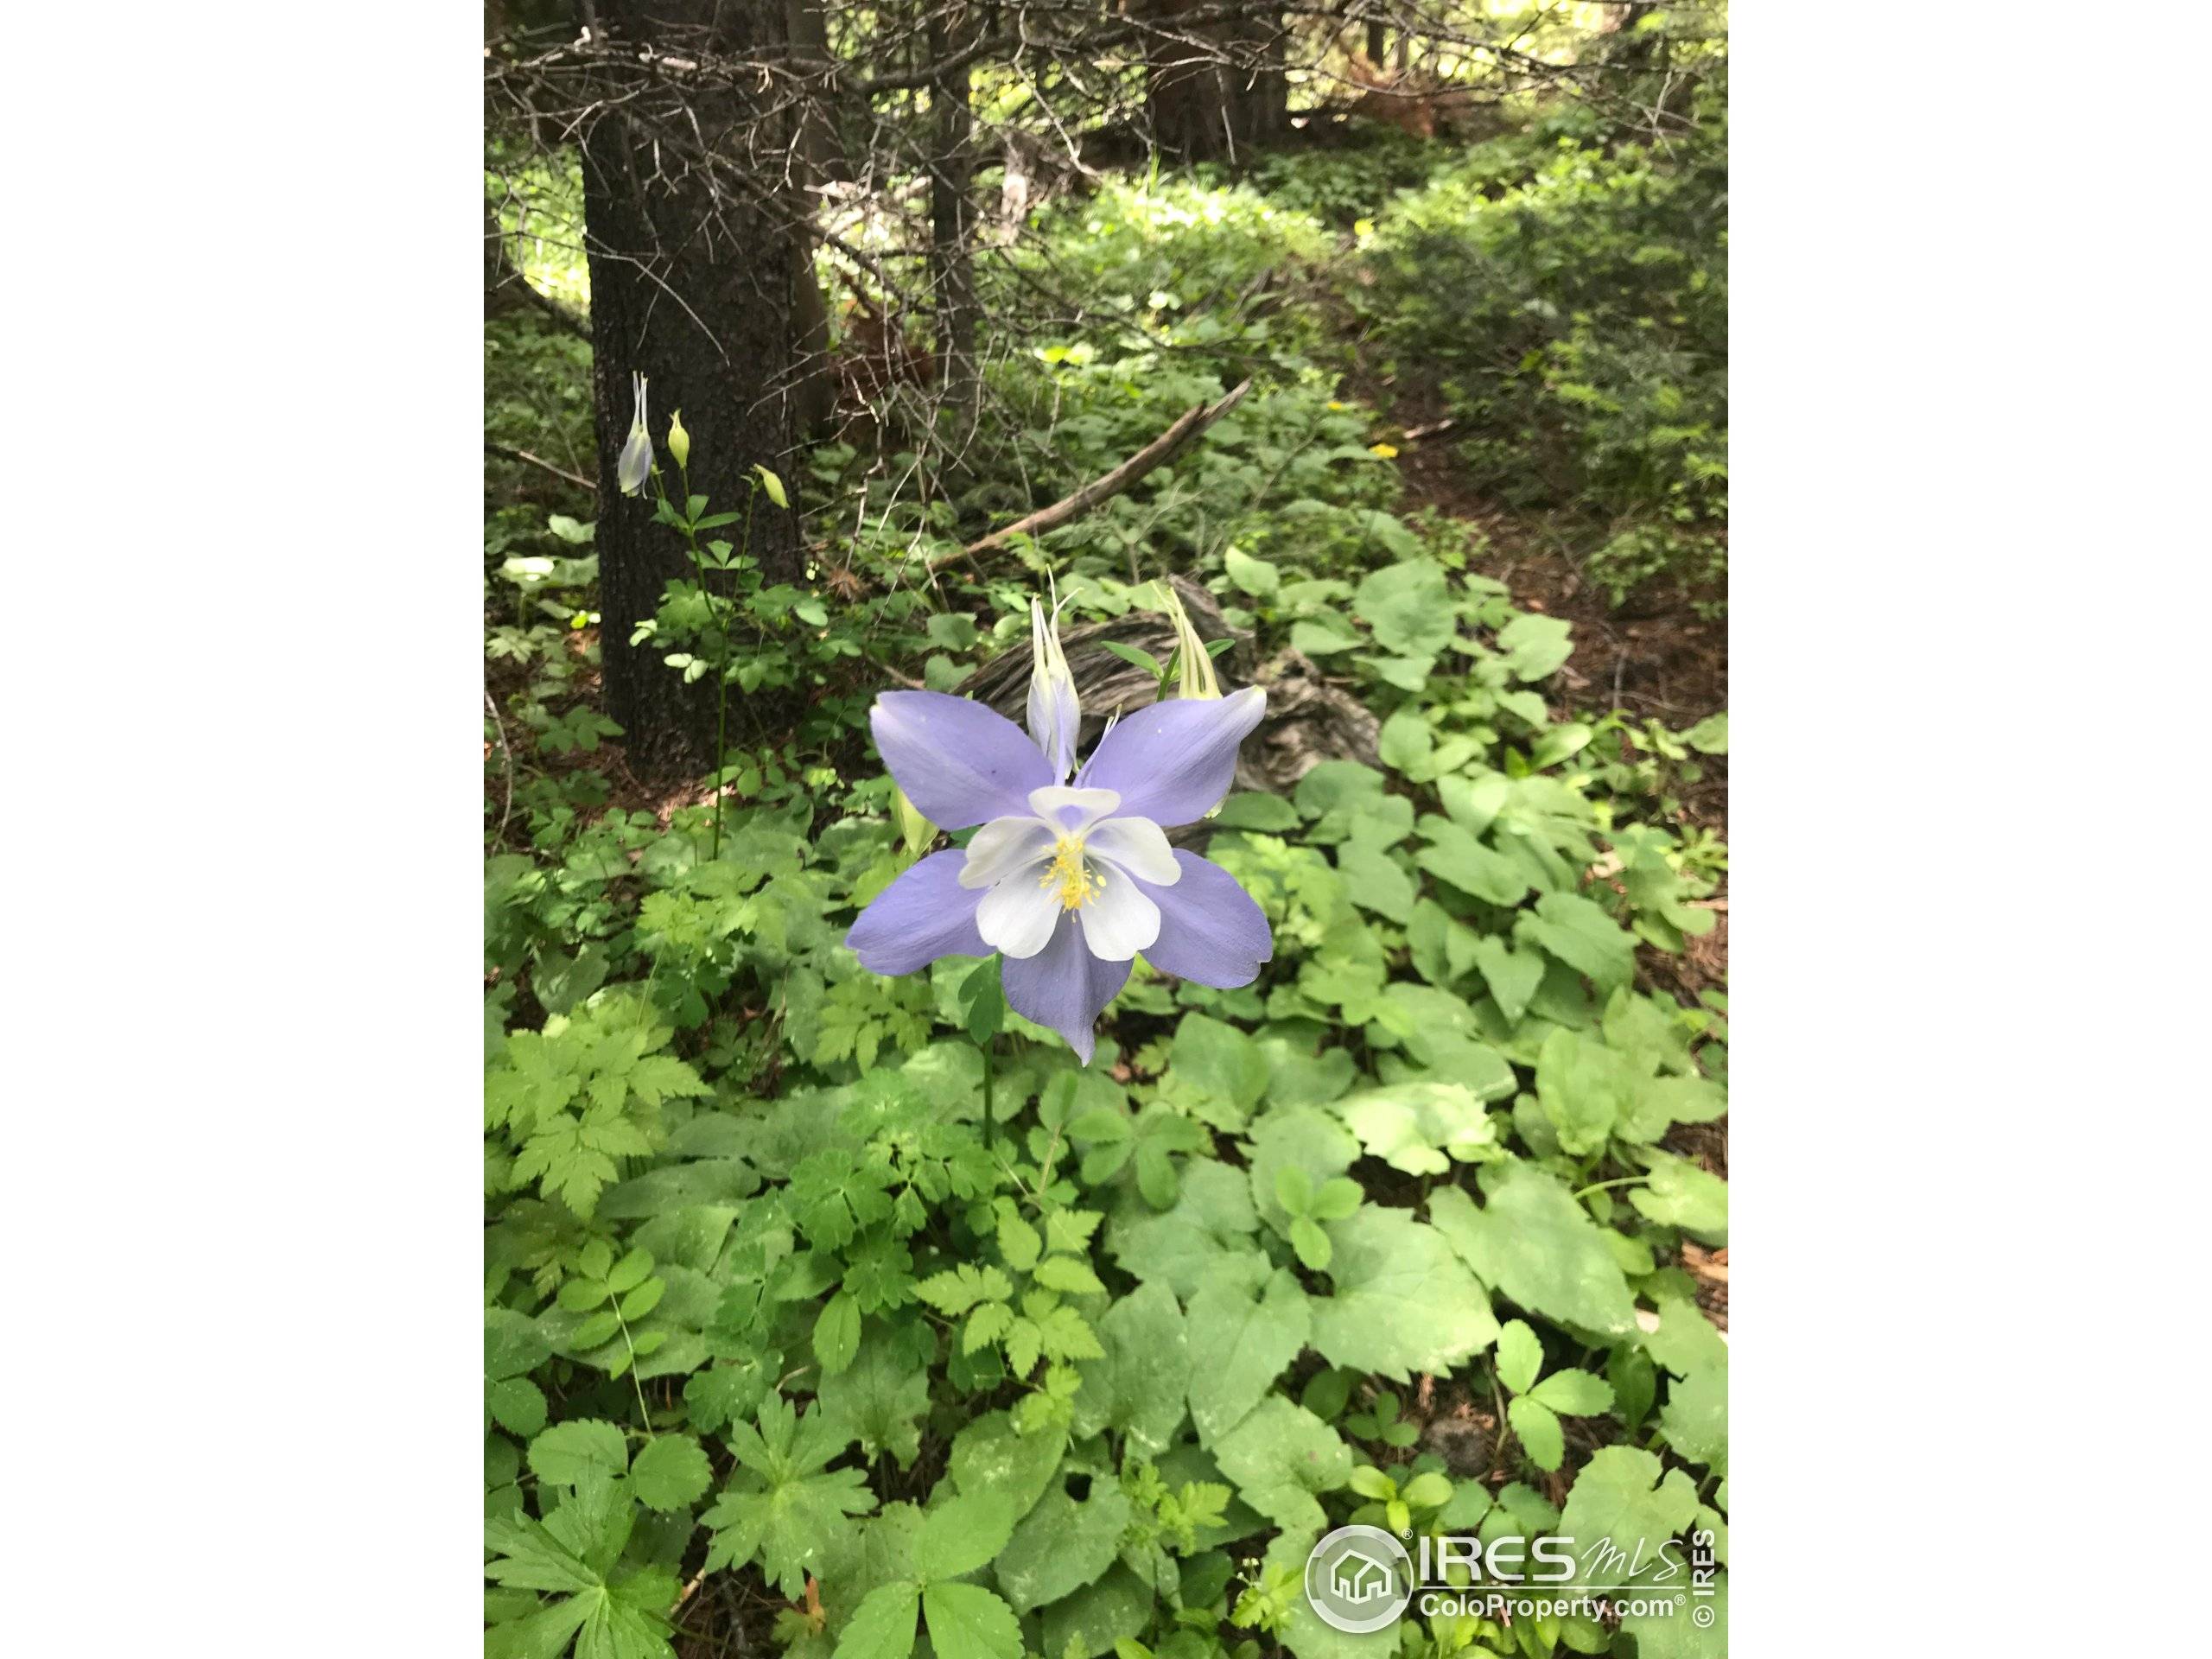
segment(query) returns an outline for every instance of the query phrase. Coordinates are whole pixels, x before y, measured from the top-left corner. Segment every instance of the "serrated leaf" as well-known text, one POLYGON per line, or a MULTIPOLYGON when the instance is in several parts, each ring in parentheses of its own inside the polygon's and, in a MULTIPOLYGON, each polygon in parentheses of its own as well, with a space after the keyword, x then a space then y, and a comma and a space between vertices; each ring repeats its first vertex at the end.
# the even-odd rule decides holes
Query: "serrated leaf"
POLYGON ((916 1617, 921 1597, 921 1588, 908 1580, 880 1584, 864 1596, 850 1617, 835 1650, 835 1659, 906 1659, 913 1648, 917 1633, 916 1617))
POLYGON ((963 1577, 990 1562, 1006 1546, 1017 1520, 1010 1502, 1001 1495, 978 1492, 953 1497, 925 1514, 913 1542, 912 1558, 918 1576, 931 1580, 963 1577))
POLYGON ((1541 1366, 1542 1348, 1532 1328, 1521 1319, 1512 1319, 1503 1326, 1497 1342, 1496 1367, 1498 1382, 1513 1395, 1525 1393, 1532 1387, 1541 1366))
POLYGON ((1185 1395, 1192 1377, 1185 1319, 1172 1291, 1155 1281, 1114 1303, 1099 1321, 1096 1335, 1104 1351, 1102 1359, 1084 1367, 1074 1408, 1076 1432, 1085 1438, 1109 1427, 1124 1433, 1133 1452, 1154 1457, 1169 1449, 1183 1416, 1185 1395))
POLYGON ((996 1581, 1018 1614, 1058 1600, 1095 1580, 1113 1564, 1131 1516, 1130 1499, 1119 1487, 1099 1482, 1087 1499, 1077 1502, 1060 1486, 1049 1490, 1014 1531, 1011 1540, 995 1561, 996 1581))
POLYGON ((1042 1240, 1037 1230, 1015 1212, 1009 1204, 1000 1211, 996 1235, 999 1247, 1008 1265, 1017 1271, 1027 1272, 1034 1267, 1042 1250, 1042 1240))
POLYGON ((1352 1467, 1351 1450, 1335 1432, 1312 1414, 1278 1395, 1267 1399, 1212 1447, 1218 1465, 1246 1503, 1289 1532, 1318 1535, 1327 1524, 1327 1516, 1314 1495, 1340 1488, 1349 1481, 1352 1467))
POLYGON ((996 1594, 976 1585, 932 1582, 923 1592, 923 1611, 934 1651, 944 1659, 1020 1659, 1022 1644, 1019 1624, 1013 1611, 996 1594))
POLYGON ((1037 1263, 1033 1277, 1035 1283, 1068 1294, 1105 1294, 1105 1287, 1086 1263, 1071 1255, 1053 1255, 1037 1263))
POLYGON ((622 1430, 612 1422, 592 1419, 578 1419, 559 1424, 538 1435, 531 1444, 528 1455, 529 1466, 541 1482, 575 1486, 594 1472, 618 1478, 626 1471, 628 1463, 627 1444, 622 1430))
POLYGON ((1555 1177, 1517 1160, 1484 1166, 1485 1202, 1479 1210, 1460 1188, 1440 1188, 1429 1197, 1430 1222, 1478 1276, 1522 1306, 1555 1321, 1602 1338, 1620 1338, 1635 1332, 1634 1306, 1620 1268, 1603 1234, 1555 1177))
POLYGON ((1613 1390, 1604 1379, 1580 1370, 1558 1371, 1546 1377, 1531 1390, 1531 1396, 1562 1416, 1587 1416, 1611 1411, 1614 1402, 1613 1390))
POLYGON ((1727 1183, 1688 1160, 1653 1152, 1649 1179, 1643 1186, 1631 1190, 1627 1196, 1635 1209, 1649 1220, 1678 1228, 1708 1245, 1725 1244, 1727 1228, 1727 1183))
POLYGON ((1657 1456, 1636 1447, 1612 1445, 1597 1450, 1579 1473, 1559 1524, 1559 1534, 1574 1538, 1580 1580, 1588 1583, 1623 1584, 1618 1560, 1652 1565, 1660 1560, 1661 1546, 1691 1523, 1698 1506, 1696 1489, 1689 1476, 1681 1470, 1664 1470, 1657 1456), (1610 1577, 1591 1578, 1592 1567, 1604 1572, 1606 1560, 1616 1560, 1610 1577))
POLYGON ((821 1405, 842 1431, 859 1442, 863 1455, 871 1460, 888 1452, 903 1469, 911 1465, 919 1449, 919 1419, 928 1410, 930 1372, 926 1365, 913 1362, 894 1342, 878 1334, 864 1342, 855 1363, 842 1372, 822 1378, 818 1392, 821 1405))
POLYGON ((529 1378, 516 1376, 501 1379, 486 1385, 486 1406, 494 1420, 511 1433, 527 1440, 544 1428, 547 1418, 547 1403, 543 1391, 529 1378))
POLYGON ((1492 1340, 1498 1332, 1484 1289, 1454 1255, 1438 1230, 1414 1221, 1406 1211, 1368 1205, 1328 1230, 1334 1257, 1329 1270, 1336 1294, 1313 1301, 1312 1345, 1332 1363, 1406 1382, 1415 1372, 1447 1373, 1492 1340))
POLYGON ((1564 1459, 1565 1445, 1562 1427, 1554 1413, 1532 1395, 1516 1395, 1507 1402, 1508 1420, 1532 1461, 1544 1471, 1556 1471, 1564 1459))
POLYGON ((705 1494, 711 1481, 711 1468, 705 1452, 690 1434, 661 1433, 640 1451, 630 1471, 632 1493, 646 1507, 664 1513, 687 1510, 705 1494))
POLYGON ((1185 1325, 1191 1363, 1188 1395, 1200 1442, 1210 1446, 1254 1408, 1306 1344, 1312 1320, 1306 1294, 1287 1269, 1271 1269, 1264 1259, 1254 1253, 1211 1275, 1192 1300, 1185 1325))

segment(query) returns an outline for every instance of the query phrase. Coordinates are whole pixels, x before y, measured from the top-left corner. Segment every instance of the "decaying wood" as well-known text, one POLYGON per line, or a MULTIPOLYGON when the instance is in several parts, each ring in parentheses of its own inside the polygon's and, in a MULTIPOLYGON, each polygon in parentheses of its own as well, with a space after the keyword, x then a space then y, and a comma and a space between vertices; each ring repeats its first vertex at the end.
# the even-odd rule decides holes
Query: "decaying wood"
POLYGON ((1107 473, 1084 485, 1061 499, 935 561, 929 567, 932 573, 959 561, 1004 547, 1017 535, 1039 536, 1067 523, 1122 493, 1169 461, 1242 400, 1252 385, 1248 377, 1212 404, 1199 404, 1185 412, 1159 436, 1107 473))
MULTIPOLYGON (((1258 683, 1268 692, 1268 709, 1260 726, 1242 747, 1236 787, 1287 795, 1306 772, 1324 760, 1344 759, 1379 765, 1379 723, 1355 698, 1327 683, 1316 665, 1302 654, 1287 649, 1255 668, 1251 634, 1230 626, 1215 597, 1185 575, 1165 578, 1179 597, 1201 640, 1230 639, 1233 645, 1217 662, 1224 688, 1258 683)), ((1123 616, 1071 629, 1063 635, 1063 645, 1084 712, 1078 746, 1087 753, 1114 713, 1128 714, 1154 701, 1156 686, 1151 675, 1107 650, 1106 640, 1136 646, 1166 663, 1176 645, 1168 618, 1156 612, 1132 611, 1123 616)), ((969 676, 957 690, 984 702, 1018 723, 1023 721, 1032 665, 1031 647, 1025 639, 969 676)), ((1205 835, 1204 824, 1170 833, 1179 842, 1205 835)))

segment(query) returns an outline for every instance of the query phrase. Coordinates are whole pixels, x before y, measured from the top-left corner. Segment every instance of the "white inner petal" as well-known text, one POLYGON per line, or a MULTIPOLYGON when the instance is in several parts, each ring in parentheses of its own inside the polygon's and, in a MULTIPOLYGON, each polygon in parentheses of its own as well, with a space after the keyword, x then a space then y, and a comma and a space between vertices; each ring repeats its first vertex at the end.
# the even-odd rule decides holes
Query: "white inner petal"
POLYGON ((1096 857, 1114 863, 1142 881, 1157 886, 1174 885, 1183 872, 1162 830, 1151 820, 1134 817, 1111 818, 1096 825, 1086 837, 1086 848, 1096 857))
MULTIPOLYGON (((1010 958, 1026 959, 1039 954, 1049 942, 1064 911, 1056 891, 1043 887, 1025 874, 999 882, 985 893, 976 912, 977 930, 985 942, 1010 958)), ((1157 911, 1154 907, 1154 937, 1157 931, 1157 911)))
POLYGON ((1095 867, 1103 883, 1099 892, 1079 910, 1086 944, 1092 955, 1106 961, 1126 961, 1153 944, 1158 938, 1162 918, 1158 906, 1139 889, 1127 874, 1114 864, 1101 862, 1095 867))
POLYGON ((1083 789, 1052 785, 1031 791, 1027 798, 1031 810, 1061 835, 1081 836, 1119 806, 1120 796, 1116 791, 1103 789, 1083 789), (1063 809, 1074 808, 1074 812, 1064 819, 1063 809))
POLYGON ((976 831, 966 848, 966 861, 958 874, 961 887, 970 889, 990 887, 1051 856, 1058 836, 1053 826, 1034 818, 1010 815, 988 821, 976 831))

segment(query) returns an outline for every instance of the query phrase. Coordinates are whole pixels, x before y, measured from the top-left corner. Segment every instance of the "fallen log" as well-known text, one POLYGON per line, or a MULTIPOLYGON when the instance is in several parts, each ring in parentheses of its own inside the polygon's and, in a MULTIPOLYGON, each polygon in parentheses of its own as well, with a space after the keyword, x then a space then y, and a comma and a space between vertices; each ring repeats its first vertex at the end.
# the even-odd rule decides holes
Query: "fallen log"
POLYGON ((1213 404, 1196 405, 1183 414, 1154 440, 1110 470, 1058 500, 930 563, 931 575, 957 562, 1002 548, 1018 535, 1040 536, 1071 521, 1122 492, 1168 461, 1242 400, 1252 385, 1249 377, 1213 404))

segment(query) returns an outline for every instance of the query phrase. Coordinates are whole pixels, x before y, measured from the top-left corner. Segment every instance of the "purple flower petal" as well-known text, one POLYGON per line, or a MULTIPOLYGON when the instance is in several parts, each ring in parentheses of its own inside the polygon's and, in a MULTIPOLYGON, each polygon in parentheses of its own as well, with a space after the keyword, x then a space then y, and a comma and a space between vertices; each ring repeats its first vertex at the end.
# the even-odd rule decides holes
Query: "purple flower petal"
POLYGON ((1262 911, 1227 870, 1187 850, 1177 849, 1173 856, 1181 868, 1181 879, 1173 886, 1139 884, 1159 907, 1161 920, 1158 938, 1142 954, 1159 970, 1210 987, 1230 988, 1249 984, 1272 955, 1272 935, 1262 911))
POLYGON ((1224 699, 1178 699, 1152 704, 1122 718, 1102 740, 1076 781, 1077 787, 1111 789, 1122 796, 1116 816, 1147 818, 1165 828, 1198 821, 1224 798, 1232 782, 1238 747, 1265 712, 1265 692, 1249 686, 1224 699))
POLYGON ((1093 957, 1084 940, 1078 912, 1068 912, 1041 952, 1025 960, 1006 959, 1002 964, 1002 984, 1008 1006, 1026 1018, 1059 1032, 1083 1064, 1089 1065, 1095 1052, 1095 1024, 1098 1015, 1125 984, 1131 967, 1128 961, 1107 962, 1093 957))
POLYGON ((957 830, 1003 816, 1030 816, 1029 791, 1055 784, 1049 762, 1019 727, 982 703, 936 692, 893 691, 880 694, 871 710, 871 723, 879 752, 896 782, 923 816, 944 830, 957 830))
POLYGON ((991 952, 976 929, 976 912, 981 893, 961 887, 958 878, 967 855, 956 848, 932 854, 902 874, 868 906, 849 931, 845 941, 869 971, 891 976, 912 972, 945 955, 986 956, 991 952))

